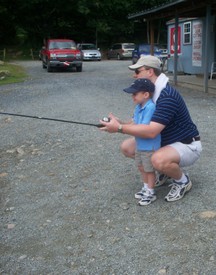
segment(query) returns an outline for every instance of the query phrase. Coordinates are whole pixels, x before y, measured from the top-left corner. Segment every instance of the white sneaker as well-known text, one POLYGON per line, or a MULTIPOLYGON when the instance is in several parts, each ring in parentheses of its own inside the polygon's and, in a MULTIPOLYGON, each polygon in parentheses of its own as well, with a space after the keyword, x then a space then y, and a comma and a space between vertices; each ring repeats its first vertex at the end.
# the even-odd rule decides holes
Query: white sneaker
POLYGON ((164 174, 158 174, 158 176, 155 183, 155 187, 157 187, 161 186, 167 182, 167 181, 171 179, 171 178, 164 174))
POLYGON ((138 199, 142 199, 142 198, 144 195, 146 191, 146 189, 144 186, 140 191, 135 194, 135 198, 138 199))
POLYGON ((169 202, 170 202, 174 201, 179 200, 184 197, 184 195, 188 192, 189 192, 192 187, 192 183, 187 175, 185 176, 189 179, 188 180, 186 183, 182 184, 180 184, 174 181, 170 186, 172 186, 171 189, 165 198, 166 201, 169 202))
POLYGON ((152 194, 152 193, 147 190, 146 190, 142 198, 139 202, 139 205, 143 206, 148 205, 155 201, 157 198, 155 193, 152 194))

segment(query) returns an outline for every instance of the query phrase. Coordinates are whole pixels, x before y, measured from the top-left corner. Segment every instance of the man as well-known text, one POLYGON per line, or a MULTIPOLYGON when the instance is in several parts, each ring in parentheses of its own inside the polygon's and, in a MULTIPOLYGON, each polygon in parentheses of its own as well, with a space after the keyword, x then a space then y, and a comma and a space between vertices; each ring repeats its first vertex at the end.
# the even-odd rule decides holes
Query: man
MULTIPOLYGON (((161 148, 154 153, 151 160, 154 168, 161 174, 164 174, 173 179, 173 183, 171 189, 165 198, 165 200, 169 202, 181 199, 192 188, 192 183, 187 175, 183 173, 181 167, 189 166, 193 164, 200 156, 202 149, 199 133, 196 126, 193 122, 182 96, 168 83, 168 78, 161 71, 161 62, 157 57, 151 56, 142 56, 137 63, 128 67, 136 73, 136 78, 146 78, 152 81, 156 87, 153 99, 156 104, 156 109, 149 125, 121 124, 119 120, 112 114, 110 114, 110 122, 99 121, 105 126, 100 129, 112 133, 121 132, 135 137, 148 138, 153 138, 160 134, 161 134, 161 148)), ((122 143, 121 148, 125 156, 134 158, 135 150, 135 138, 130 138, 122 143)))

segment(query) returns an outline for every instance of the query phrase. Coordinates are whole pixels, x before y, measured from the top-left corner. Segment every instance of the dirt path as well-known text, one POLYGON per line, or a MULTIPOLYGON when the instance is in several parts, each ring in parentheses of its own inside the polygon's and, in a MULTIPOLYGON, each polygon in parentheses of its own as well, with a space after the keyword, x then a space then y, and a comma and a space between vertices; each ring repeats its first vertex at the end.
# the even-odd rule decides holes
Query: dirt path
MULTIPOLYGON (((216 137, 215 130, 216 98, 186 89, 182 92, 194 120, 200 129, 204 150, 201 158, 189 171, 193 186, 192 190, 183 200, 173 203, 165 203, 164 197, 169 190, 168 184, 158 189, 158 200, 149 207, 139 207, 133 195, 141 186, 139 176, 132 161, 124 159, 119 152, 119 145, 126 136, 118 134, 114 135, 99 132, 98 128, 11 117, 0 116, 0 185, 1 191, 0 258, 0 274, 55 274, 128 275, 135 274, 154 275, 159 274, 180 275, 216 275, 216 265, 215 239, 216 231, 216 194, 215 171, 216 137)), ((4 111, 97 123, 99 119, 111 111, 126 120, 132 113, 133 105, 130 96, 124 94, 121 90, 132 82, 131 75, 127 67, 131 61, 115 61, 85 62, 82 73, 60 72, 49 74, 41 68, 41 63, 35 62, 22 62, 31 76, 24 83, 0 86, 0 110, 4 111)))

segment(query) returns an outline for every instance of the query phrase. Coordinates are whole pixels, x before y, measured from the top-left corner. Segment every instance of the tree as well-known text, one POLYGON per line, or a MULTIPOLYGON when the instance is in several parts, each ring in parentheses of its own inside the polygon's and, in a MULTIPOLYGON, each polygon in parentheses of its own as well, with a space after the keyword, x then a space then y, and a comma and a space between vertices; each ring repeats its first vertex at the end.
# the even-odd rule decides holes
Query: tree
POLYGON ((136 33, 134 22, 127 18, 128 14, 149 8, 165 1, 145 0, 109 0, 111 1, 103 0, 51 0, 12 0, 8 1, 0 0, 0 36, 2 44, 11 44, 20 45, 24 44, 32 47, 41 45, 44 38, 52 37, 71 38, 78 42, 94 42, 106 46, 114 42, 119 42, 132 41, 136 40, 136 33))

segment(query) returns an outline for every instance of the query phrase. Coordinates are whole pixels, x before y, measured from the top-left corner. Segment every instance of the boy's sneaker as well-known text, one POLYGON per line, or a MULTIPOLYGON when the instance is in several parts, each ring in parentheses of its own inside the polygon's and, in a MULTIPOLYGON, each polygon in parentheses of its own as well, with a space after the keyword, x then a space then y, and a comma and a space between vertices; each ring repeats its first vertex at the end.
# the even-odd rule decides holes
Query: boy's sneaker
POLYGON ((146 191, 142 198, 138 203, 139 203, 139 205, 143 206, 148 205, 155 201, 157 197, 156 196, 154 192, 153 194, 148 191, 146 191))
POLYGON ((166 184, 166 181, 171 179, 171 178, 164 174, 158 174, 158 176, 155 183, 155 187, 157 187, 162 186, 165 182, 166 184))
POLYGON ((135 198, 138 199, 142 199, 142 198, 144 195, 146 191, 147 190, 143 187, 140 191, 135 194, 135 198))
POLYGON ((188 181, 186 183, 182 184, 178 184, 177 182, 173 181, 173 184, 171 184, 172 188, 171 189, 165 198, 166 201, 169 202, 175 201, 180 199, 183 198, 186 193, 189 192, 192 187, 192 183, 187 175, 188 181))

